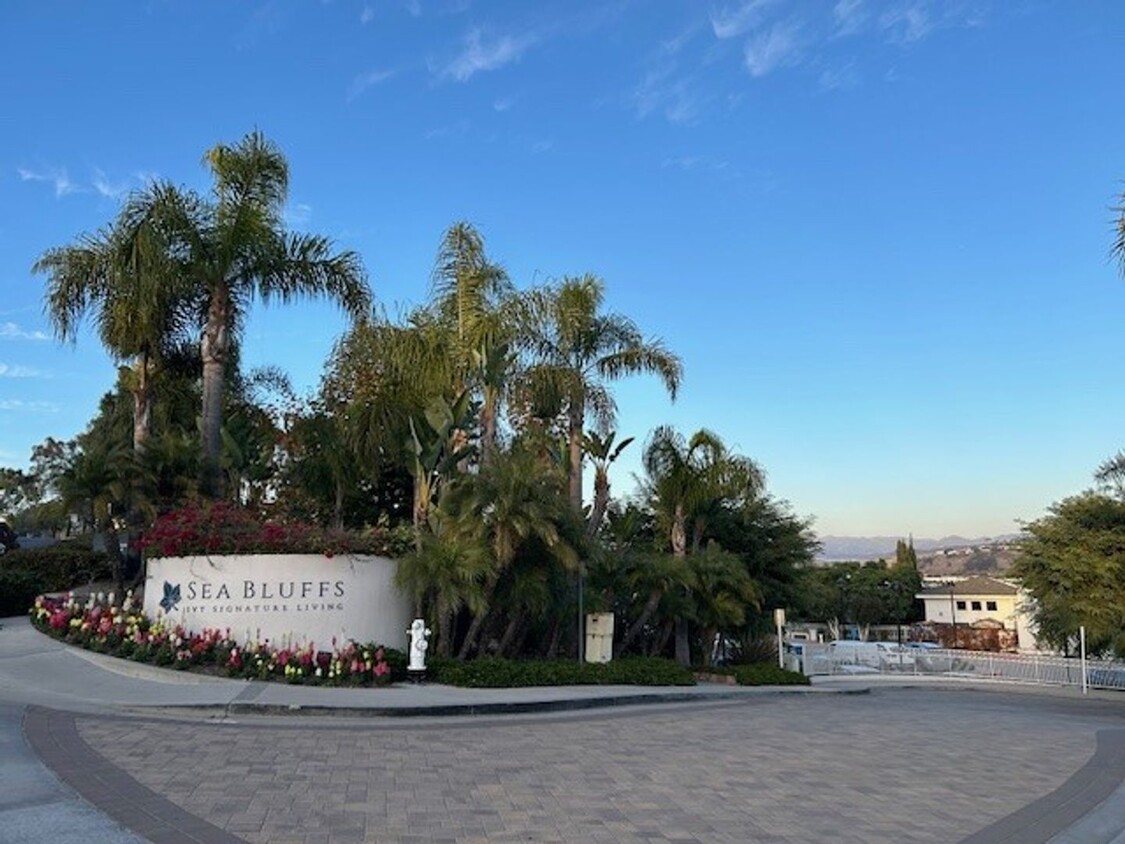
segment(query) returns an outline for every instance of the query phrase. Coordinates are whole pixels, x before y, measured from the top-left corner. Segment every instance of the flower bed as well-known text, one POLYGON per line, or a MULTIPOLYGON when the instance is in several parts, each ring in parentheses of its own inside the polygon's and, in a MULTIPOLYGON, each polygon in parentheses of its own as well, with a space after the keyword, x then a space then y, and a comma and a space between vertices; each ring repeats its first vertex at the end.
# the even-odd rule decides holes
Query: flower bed
POLYGON ((108 655, 181 670, 198 670, 239 678, 282 681, 290 683, 337 686, 367 686, 386 685, 405 676, 405 654, 373 643, 364 645, 350 641, 339 647, 334 640, 330 651, 319 650, 312 644, 294 648, 276 646, 267 641, 242 643, 231 637, 229 630, 208 629, 192 634, 179 627, 153 621, 135 607, 131 592, 118 607, 112 594, 93 596, 83 604, 71 594, 64 598, 39 596, 29 614, 35 628, 61 641, 108 655))

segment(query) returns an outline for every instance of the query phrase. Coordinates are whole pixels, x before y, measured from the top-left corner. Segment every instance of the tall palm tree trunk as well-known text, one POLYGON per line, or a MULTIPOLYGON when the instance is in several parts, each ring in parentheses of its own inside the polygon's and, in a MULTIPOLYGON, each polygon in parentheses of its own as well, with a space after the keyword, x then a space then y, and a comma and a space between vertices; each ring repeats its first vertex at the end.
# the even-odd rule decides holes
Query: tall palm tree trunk
POLYGON ((670 542, 672 547, 672 551, 674 556, 681 559, 686 556, 686 532, 684 507, 682 503, 676 502, 670 533, 670 542))
POLYGON ((498 397, 494 389, 486 389, 480 416, 481 426, 481 468, 489 466, 493 462, 496 450, 497 428, 497 409, 498 397))
MULTIPOLYGON (((674 556, 681 559, 686 558, 686 521, 683 504, 677 503, 675 510, 670 537, 674 556)), ((689 625, 687 619, 680 617, 675 620, 675 657, 677 662, 685 667, 690 665, 690 652, 689 625)))
POLYGON ((587 525, 587 536, 592 537, 596 536, 607 510, 609 501, 609 485, 608 476, 604 469, 599 468, 595 476, 594 487, 594 497, 587 525))
POLYGON ((225 367, 230 345, 229 326, 230 309, 229 292, 222 288, 214 293, 210 303, 206 325, 201 340, 201 351, 203 375, 202 398, 202 443, 203 449, 202 486, 204 494, 216 499, 222 494, 219 467, 221 444, 222 409, 225 367))
POLYGON ((658 635, 654 640, 649 655, 652 656, 659 656, 663 653, 674 628, 674 621, 668 621, 663 624, 658 635))
POLYGON ((584 401, 579 397, 572 397, 568 413, 569 467, 569 496, 572 507, 576 513, 581 514, 582 510, 582 437, 584 422, 584 401))
POLYGON ((479 635, 485 621, 490 613, 493 596, 498 583, 498 577, 494 574, 489 576, 484 586, 483 592, 482 611, 474 616, 457 656, 458 660, 465 660, 476 647, 479 635))
POLYGON ((423 545, 423 530, 428 521, 430 502, 432 491, 430 481, 424 467, 419 463, 414 477, 413 502, 412 513, 415 538, 415 546, 417 551, 421 552, 423 545))
POLYGON ((453 649, 453 612, 439 596, 436 605, 436 611, 438 618, 438 633, 437 652, 440 657, 451 657, 453 649))
POLYGON ((137 372, 137 383, 132 391, 133 405, 133 448, 135 455, 139 456, 144 450, 151 428, 152 421, 153 399, 148 370, 149 366, 149 357, 147 353, 142 353, 139 358, 137 372))
POLYGON ((552 623, 551 632, 547 640, 547 645, 543 652, 544 659, 554 659, 557 655, 559 648, 561 639, 563 624, 561 617, 557 616, 552 623))
POLYGON ((658 608, 664 590, 654 589, 650 593, 641 613, 633 624, 628 629, 618 646, 618 653, 626 653, 658 608))
POLYGON ((521 628, 525 613, 522 611, 517 610, 513 612, 511 617, 500 640, 498 648, 498 656, 506 658, 509 654, 509 650, 517 633, 521 628))
POLYGON ((675 621, 675 659, 681 665, 686 667, 691 665, 690 640, 690 628, 688 620, 682 617, 678 617, 675 621))
MULTIPOLYGON (((133 405, 133 455, 135 461, 143 456, 152 427, 153 393, 149 377, 149 357, 147 352, 143 352, 139 359, 136 385, 132 391, 133 405)), ((140 492, 138 478, 134 476, 129 483, 130 493, 126 515, 127 535, 127 561, 131 570, 136 563, 136 575, 144 576, 144 567, 141 565, 137 542, 143 530, 144 516, 139 504, 140 492)), ((123 594, 123 590, 118 588, 118 595, 123 594)))

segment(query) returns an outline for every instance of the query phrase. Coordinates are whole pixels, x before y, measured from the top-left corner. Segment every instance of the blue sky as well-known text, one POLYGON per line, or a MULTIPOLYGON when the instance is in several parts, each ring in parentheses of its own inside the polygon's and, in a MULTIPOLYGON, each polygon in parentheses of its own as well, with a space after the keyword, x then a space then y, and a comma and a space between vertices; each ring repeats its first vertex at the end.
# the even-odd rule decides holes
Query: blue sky
MULTIPOLYGON (((24 465, 35 442, 79 433, 113 380, 113 366, 89 333, 71 347, 55 343, 42 313, 43 280, 29 272, 39 253, 110 221, 126 192, 157 176, 204 190, 203 150, 258 127, 283 148, 292 169, 289 221, 362 254, 379 300, 393 313, 425 299, 439 235, 453 220, 471 220, 519 286, 590 271, 606 279, 610 308, 625 313, 684 357, 686 384, 673 405, 651 378, 622 382, 616 389, 621 434, 643 438, 656 424, 712 429, 766 467, 771 488, 826 534, 995 535, 1040 515, 1050 502, 1088 486, 1095 465, 1125 445, 1125 282, 1109 256, 1114 212, 1125 186, 1125 5, 1118 2, 843 0, 540 2, 445 0, 88 3, 11 0, 0 7, 0 465, 24 465)), ((312 390, 343 322, 328 305, 258 309, 246 329, 245 361, 282 366, 301 389, 312 390)), ((627 490, 639 465, 639 443, 626 452, 614 489, 627 490)))

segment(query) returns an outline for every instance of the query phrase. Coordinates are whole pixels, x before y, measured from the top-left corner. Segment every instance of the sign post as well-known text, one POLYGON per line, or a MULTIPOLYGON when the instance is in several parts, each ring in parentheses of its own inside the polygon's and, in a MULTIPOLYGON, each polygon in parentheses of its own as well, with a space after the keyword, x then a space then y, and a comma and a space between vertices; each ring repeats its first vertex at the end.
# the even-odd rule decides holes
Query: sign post
POLYGON ((1080 637, 1080 660, 1081 682, 1081 689, 1083 696, 1088 693, 1087 661, 1086 646, 1086 633, 1084 625, 1079 629, 1080 637))
POLYGON ((786 622, 785 610, 781 608, 774 609, 774 618, 777 634, 778 660, 779 667, 784 668, 783 637, 783 629, 786 622))

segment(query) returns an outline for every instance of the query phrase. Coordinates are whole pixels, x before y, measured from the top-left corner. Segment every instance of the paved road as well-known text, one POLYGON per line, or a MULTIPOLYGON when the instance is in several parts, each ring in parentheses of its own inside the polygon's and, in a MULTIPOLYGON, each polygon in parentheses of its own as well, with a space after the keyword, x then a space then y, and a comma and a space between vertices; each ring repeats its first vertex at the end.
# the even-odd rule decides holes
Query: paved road
POLYGON ((1120 707, 1097 708, 1054 699, 971 691, 887 690, 864 696, 777 698, 650 713, 606 714, 445 726, 427 723, 323 725, 186 724, 79 717, 78 732, 89 745, 149 788, 249 842, 341 844, 364 841, 723 842, 948 842, 960 840, 1057 788, 1094 754, 1096 730, 1125 726, 1120 707))
POLYGON ((25 844, 38 841, 50 841, 56 844, 84 844, 95 841, 107 844, 139 844, 142 840, 123 829, 116 823, 83 801, 57 779, 28 748, 21 733, 22 708, 0 703, 0 843, 25 844))
MULTIPOLYGON (((497 700, 496 694, 437 688, 364 692, 197 680, 165 672, 122 676, 15 623, 0 632, 0 787, 31 772, 40 790, 23 801, 0 802, 0 841, 62 841, 45 824, 53 818, 94 831, 86 840, 136 841, 46 771, 13 727, 22 712, 31 746, 67 782, 146 839, 157 842, 269 842, 279 844, 440 841, 743 842, 968 842, 979 844, 1043 842, 1065 826, 1053 844, 1125 844, 1125 788, 1114 793, 1125 773, 1125 695, 1081 700, 1072 694, 992 689, 874 686, 869 694, 747 694, 738 699, 533 716, 398 719, 299 716, 265 717, 224 709, 166 710, 171 703, 205 707, 266 698, 280 706, 291 692, 302 705, 356 709, 393 699, 400 705, 497 700), (32 803, 43 810, 19 827, 8 823, 32 803), (158 707, 138 716, 138 704, 158 707)), ((536 690, 526 699, 540 702, 576 694, 571 690, 536 690)))

